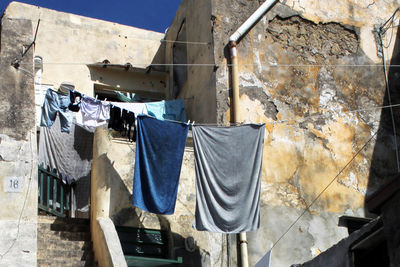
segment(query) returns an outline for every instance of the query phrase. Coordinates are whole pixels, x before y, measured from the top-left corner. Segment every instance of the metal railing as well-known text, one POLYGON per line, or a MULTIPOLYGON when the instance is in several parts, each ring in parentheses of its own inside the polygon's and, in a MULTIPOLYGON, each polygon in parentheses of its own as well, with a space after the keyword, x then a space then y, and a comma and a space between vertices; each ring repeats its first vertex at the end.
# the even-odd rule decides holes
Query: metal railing
POLYGON ((54 215, 61 217, 68 217, 69 212, 70 208, 71 192, 71 187, 63 183, 58 174, 56 170, 50 171, 49 168, 45 169, 42 165, 38 167, 38 208, 54 215))

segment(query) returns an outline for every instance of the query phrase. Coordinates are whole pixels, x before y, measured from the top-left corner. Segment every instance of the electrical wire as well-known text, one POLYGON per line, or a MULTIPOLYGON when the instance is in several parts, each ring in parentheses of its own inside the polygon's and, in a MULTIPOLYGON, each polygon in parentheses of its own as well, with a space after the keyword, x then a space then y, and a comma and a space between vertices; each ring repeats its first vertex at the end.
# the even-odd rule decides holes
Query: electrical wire
POLYGON ((384 23, 382 25, 380 28, 383 34, 387 31, 388 27, 389 28, 391 27, 386 25, 394 25, 392 24, 396 14, 400 11, 400 8, 397 8, 388 20, 384 23))
MULTIPOLYGON (((390 28, 391 30, 391 32, 389 41, 387 45, 383 44, 383 40, 381 38, 381 44, 383 48, 389 48, 393 38, 394 32, 394 28, 396 27, 393 27, 395 15, 399 11, 399 7, 398 9, 396 9, 392 16, 379 28, 379 32, 378 32, 380 35, 385 34, 390 28)), ((379 37, 382 38, 382 36, 379 37)))
MULTIPOLYGON (((385 66, 382 64, 272 64, 267 62, 262 64, 257 63, 237 64, 237 66, 261 66, 273 68, 277 68, 284 67, 284 68, 291 67, 305 67, 309 68, 322 67, 348 67, 352 68, 361 67, 374 67, 379 68, 385 66)), ((133 66, 144 66, 148 67, 155 66, 193 66, 216 67, 225 66, 230 67, 234 64, 226 63, 221 64, 217 63, 134 63, 133 66)), ((43 62, 42 65, 93 65, 93 63, 75 62, 43 62)), ((119 64, 111 64, 95 63, 99 66, 105 67, 105 69, 108 65, 112 66, 115 65, 119 65, 123 66, 127 63, 119 64)), ((400 67, 400 63, 387 66, 390 67, 396 68, 400 67)), ((31 63, 20 63, 20 65, 31 65, 31 63)), ((4 63, 0 63, 3 65, 8 65, 10 64, 4 63)))
MULTIPOLYGON (((380 30, 378 33, 380 41, 382 47, 382 57, 384 72, 385 82, 387 94, 389 105, 391 105, 392 104, 391 99, 391 94, 388 75, 387 66, 386 68, 385 49, 383 48, 388 48, 384 46, 382 38, 382 34, 386 33, 386 31, 380 30)), ((397 136, 396 127, 395 123, 393 110, 391 106, 390 110, 393 133, 393 137, 396 153, 396 155, 397 171, 400 172, 400 159, 399 150, 397 142, 397 136)), ((396 13, 400 10, 398 9, 397 8, 395 12, 392 16, 392 23, 396 13)))

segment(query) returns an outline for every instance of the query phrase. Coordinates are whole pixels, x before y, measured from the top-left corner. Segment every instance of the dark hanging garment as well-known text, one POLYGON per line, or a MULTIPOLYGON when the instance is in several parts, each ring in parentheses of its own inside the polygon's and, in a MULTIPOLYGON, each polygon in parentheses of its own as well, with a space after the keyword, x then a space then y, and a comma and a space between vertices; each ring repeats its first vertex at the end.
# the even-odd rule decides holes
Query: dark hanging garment
POLYGON ((189 128, 188 124, 184 123, 163 121, 147 116, 138 115, 137 120, 137 140, 133 192, 133 205, 138 207, 146 211, 158 214, 173 214, 175 206, 180 173, 186 140, 189 128))
POLYGON ((110 118, 109 122, 108 127, 121 133, 122 136, 127 136, 129 141, 134 142, 136 141, 136 132, 135 117, 135 113, 132 112, 124 109, 121 110, 119 107, 111 107, 110 112, 110 118))
POLYGON ((80 109, 82 96, 80 92, 73 90, 69 90, 70 103, 68 107, 69 109, 70 110, 74 112, 78 112, 80 109))
POLYGON ((110 109, 110 119, 109 121, 108 128, 112 128, 114 130, 118 131, 122 131, 123 129, 123 122, 122 118, 121 109, 118 107, 112 106, 110 109))
POLYGON ((132 112, 125 110, 124 109, 122 113, 122 117, 124 128, 125 134, 130 142, 136 141, 136 133, 135 118, 135 114, 132 112))
POLYGON ((236 127, 193 126, 192 130, 194 141, 196 175, 196 212, 193 227, 200 231, 207 231, 221 233, 237 233, 258 230, 260 222, 260 185, 264 135, 265 129, 264 124, 250 124, 236 127))

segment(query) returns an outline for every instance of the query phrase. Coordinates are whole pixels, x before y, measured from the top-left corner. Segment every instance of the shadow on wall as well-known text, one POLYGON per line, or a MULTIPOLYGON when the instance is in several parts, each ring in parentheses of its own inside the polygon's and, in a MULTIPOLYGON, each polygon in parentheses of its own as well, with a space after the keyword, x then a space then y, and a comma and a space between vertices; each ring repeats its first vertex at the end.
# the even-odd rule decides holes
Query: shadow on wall
MULTIPOLYGON (((229 101, 228 98, 225 94, 224 98, 228 103, 227 102, 228 107, 233 107, 233 96, 232 77, 232 63, 230 53, 230 48, 228 43, 224 48, 224 57, 228 66, 228 79, 229 89, 228 91, 229 101)), ((230 108, 230 122, 233 123, 234 123, 234 112, 233 114, 234 109, 232 108, 230 108)), ((224 118, 217 118, 222 122, 224 122, 224 118)))
POLYGON ((104 184, 99 184, 99 186, 110 190, 110 196, 109 211, 110 217, 116 226, 125 226, 139 228, 158 228, 166 232, 168 236, 168 257, 172 259, 179 257, 183 257, 183 264, 180 264, 181 267, 211 266, 209 253, 202 250, 196 245, 194 240, 190 237, 186 238, 177 233, 172 233, 170 223, 166 216, 157 214, 154 214, 143 211, 132 205, 132 195, 121 177, 116 170, 112 161, 108 158, 107 154, 103 154, 99 157, 99 161, 102 163, 103 175, 106 175, 107 179, 104 184))
MULTIPOLYGON (((400 130, 400 107, 393 107, 393 109, 387 108, 382 109, 378 131, 371 161, 370 173, 366 195, 367 197, 377 190, 381 184, 382 185, 389 181, 394 176, 398 174, 397 160, 396 155, 395 142, 397 139, 397 147, 400 151, 399 144, 400 140, 398 137, 400 130), (394 137, 394 131, 391 112, 393 112, 393 118, 396 131, 397 132, 396 139, 394 137)), ((384 97, 383 106, 400 104, 400 68, 395 66, 400 64, 400 37, 398 32, 396 37, 391 40, 395 42, 394 47, 393 55, 388 68, 388 82, 390 93, 390 98, 387 89, 384 97)), ((365 207, 365 212, 366 216, 371 215, 365 207)), ((390 30, 386 33, 390 35, 390 30)), ((384 70, 382 70, 382 75, 384 75, 384 70)))
POLYGON ((182 64, 188 64, 187 55, 187 44, 183 42, 187 41, 186 32, 186 18, 182 22, 177 35, 175 39, 183 43, 175 42, 173 45, 172 51, 173 61, 174 66, 173 67, 173 83, 171 95, 172 99, 176 99, 184 87, 187 81, 188 77, 188 67, 182 64))
POLYGON ((183 257, 183 263, 178 265, 181 267, 204 267, 211 266, 210 256, 208 252, 201 250, 195 243, 192 237, 185 238, 178 234, 172 232, 172 236, 174 247, 174 251, 175 257, 183 257))
MULTIPOLYGON (((110 160, 106 154, 102 154, 98 160, 101 164, 103 172, 102 172, 107 178, 105 179, 103 184, 99 184, 98 187, 109 189, 110 191, 109 214, 115 225, 125 225, 127 221, 133 221, 140 222, 137 212, 134 208, 129 206, 131 202, 131 194, 120 176, 114 167, 114 164, 110 160)), ((138 224, 137 227, 141 227, 143 225, 138 224)))

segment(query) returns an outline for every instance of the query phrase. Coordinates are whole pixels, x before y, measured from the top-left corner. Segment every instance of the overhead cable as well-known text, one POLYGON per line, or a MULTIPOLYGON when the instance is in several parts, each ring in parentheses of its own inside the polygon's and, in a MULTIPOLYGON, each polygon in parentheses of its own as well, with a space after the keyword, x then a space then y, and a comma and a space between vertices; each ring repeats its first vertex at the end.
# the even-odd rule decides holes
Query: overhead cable
MULTIPOLYGON (((338 67, 336 68, 345 67, 384 67, 384 64, 275 64, 265 63, 261 64, 257 63, 253 63, 241 64, 239 62, 238 66, 261 66, 273 68, 288 67, 306 67, 310 68, 321 67, 338 67)), ((217 63, 157 63, 131 63, 132 66, 144 66, 148 67, 155 66, 194 66, 213 67, 218 66, 216 67, 225 66, 230 67, 234 64, 226 63, 221 64, 217 63)), ((43 62, 42 65, 93 65, 93 62, 89 63, 79 62, 43 62)), ((120 66, 126 65, 126 63, 116 64, 97 63, 99 67, 102 66, 106 68, 109 64, 110 66, 114 65, 122 65, 120 66)), ((387 66, 392 68, 392 67, 396 68, 400 67, 399 63, 387 66)), ((20 65, 31 65, 31 63, 20 63, 20 65)), ((9 64, 3 63, 1 65, 7 65, 9 64)))
MULTIPOLYGON (((265 122, 265 123, 272 124, 285 123, 294 122, 294 124, 299 124, 304 122, 308 119, 313 119, 324 118, 329 114, 338 114, 353 113, 369 111, 389 108, 393 108, 400 107, 400 104, 390 104, 392 105, 374 106, 364 108, 338 112, 328 111, 322 114, 315 114, 307 116, 301 117, 301 120, 285 119, 287 120, 277 120, 265 122)), ((222 122, 224 123, 196 123, 196 125, 208 125, 223 126, 236 125, 240 125, 243 123, 226 123, 222 122)), ((23 72, 25 75, 29 75, 31 78, 35 78, 35 75, 31 72, 25 69, 20 67, 18 70, 23 72)), ((55 82, 53 82, 49 80, 42 78, 42 79, 51 84, 58 84, 55 82)))
MULTIPOLYGON (((392 104, 391 99, 391 94, 389 82, 388 73, 386 65, 385 52, 385 48, 386 48, 383 43, 383 36, 386 32, 386 30, 385 32, 381 26, 380 30, 381 29, 378 33, 379 38, 381 46, 382 46, 382 60, 384 72, 385 82, 387 94, 388 101, 390 106, 392 104)), ((390 110, 393 133, 393 137, 396 154, 397 171, 400 173, 400 160, 399 149, 397 143, 397 138, 396 127, 393 110, 391 106, 390 110)), ((396 9, 395 13, 392 16, 384 25, 386 25, 390 19, 392 24, 395 15, 399 10, 400 9, 396 9)), ((393 35, 393 28, 391 34, 393 35)))

